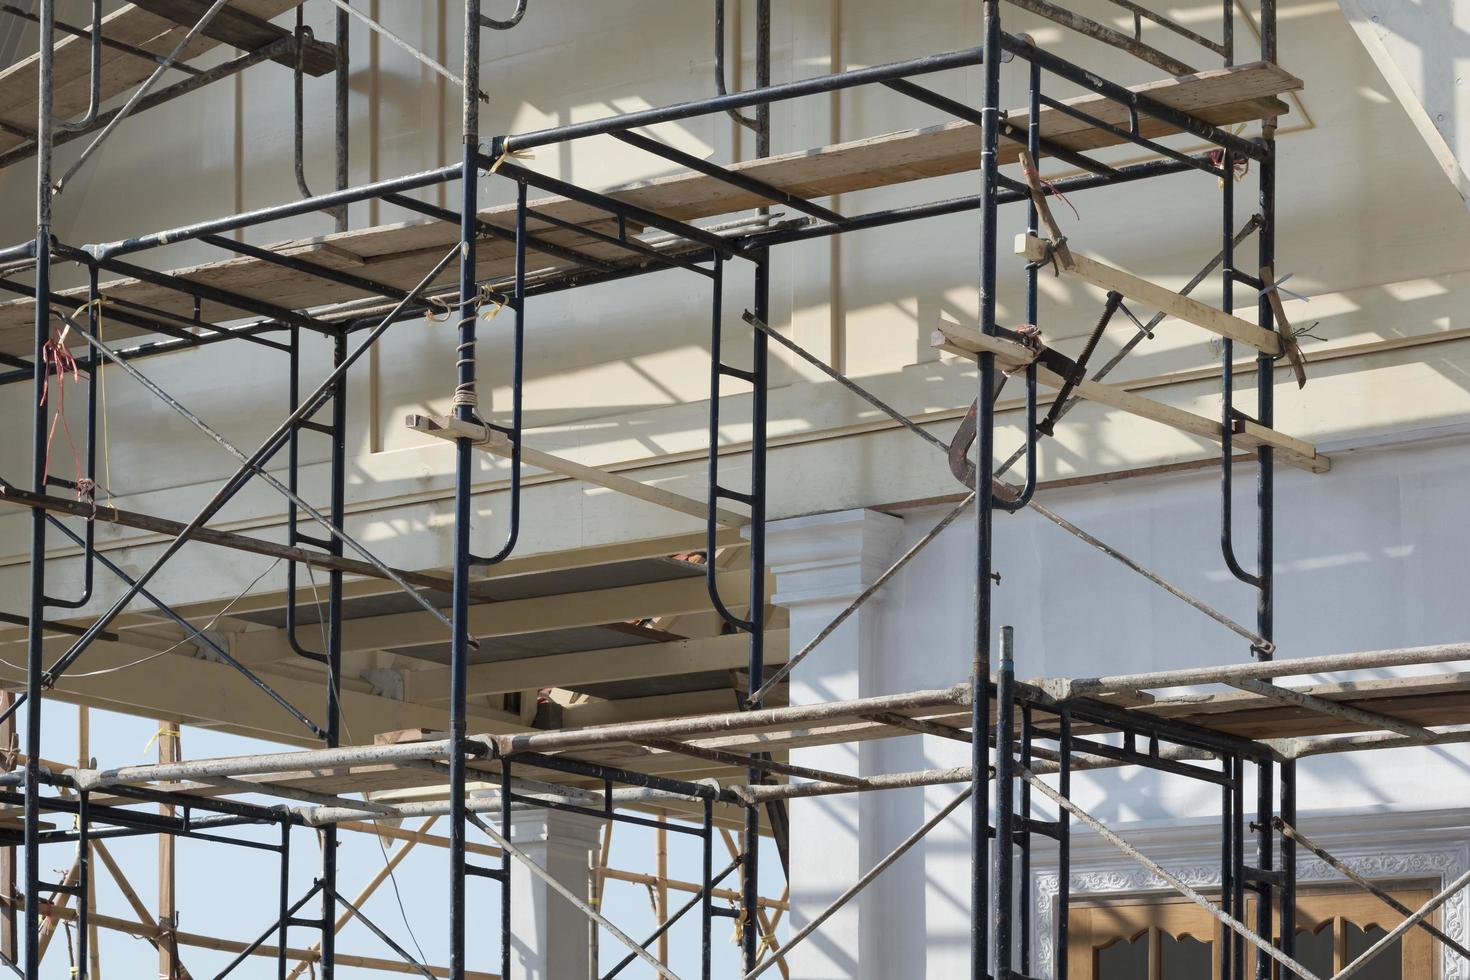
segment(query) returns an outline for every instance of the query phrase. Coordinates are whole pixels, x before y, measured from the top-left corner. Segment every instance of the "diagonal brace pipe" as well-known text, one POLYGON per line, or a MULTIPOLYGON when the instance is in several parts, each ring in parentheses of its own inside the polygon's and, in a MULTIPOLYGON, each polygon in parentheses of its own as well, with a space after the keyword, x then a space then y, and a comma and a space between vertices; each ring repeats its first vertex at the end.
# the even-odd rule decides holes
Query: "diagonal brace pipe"
POLYGON ((930 832, 956 809, 971 798, 973 787, 966 787, 963 791, 891 851, 800 930, 791 936, 780 951, 767 958, 743 976, 742 980, 753 980, 781 960, 799 943, 808 937, 827 920, 930 832))
POLYGON ((482 830, 499 846, 526 866, 529 871, 581 911, 593 922, 609 931, 621 942, 653 968, 657 977, 679 980, 677 976, 661 963, 646 949, 596 911, 586 902, 575 894, 523 851, 473 813, 468 811, 465 817, 482 830))
MULTIPOLYGON (((1047 797, 1172 888, 1204 909, 1219 922, 1280 963, 1302 980, 1322 980, 1317 976, 1246 926, 1176 876, 1167 871, 1089 813, 1046 783, 1025 767, 1017 766, 1016 775, 1047 797)), ((1341 980, 1345 973, 1331 979, 1341 980)))

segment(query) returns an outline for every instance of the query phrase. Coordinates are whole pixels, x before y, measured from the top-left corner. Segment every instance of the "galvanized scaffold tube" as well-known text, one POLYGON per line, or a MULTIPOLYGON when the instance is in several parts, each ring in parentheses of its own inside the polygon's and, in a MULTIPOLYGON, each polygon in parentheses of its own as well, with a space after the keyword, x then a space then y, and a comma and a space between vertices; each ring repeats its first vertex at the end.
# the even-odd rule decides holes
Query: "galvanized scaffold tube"
MULTIPOLYGON (((987 963, 990 909, 989 892, 989 782, 983 777, 988 768, 988 740, 977 736, 988 727, 990 708, 992 575, 995 366, 993 353, 985 352, 978 357, 977 394, 976 482, 973 653, 971 668, 971 747, 971 894, 970 979, 983 980, 988 976, 987 963)), ((1002 37, 999 0, 983 0, 983 38, 979 191, 981 199, 979 227, 980 247, 978 281, 980 333, 992 337, 996 331, 996 290, 999 228, 997 194, 1001 191, 998 158, 1002 37)))
MULTIPOLYGON (((449 836, 449 973, 454 980, 465 976, 468 920, 466 909, 466 766, 467 668, 470 647, 469 620, 473 464, 471 440, 462 436, 455 441, 455 472, 450 674, 449 836)), ((461 189, 458 323, 453 414, 459 421, 474 422, 476 414, 476 341, 477 305, 476 258, 479 133, 480 0, 465 0, 464 14, 461 189)), ((509 950, 502 950, 503 972, 508 976, 509 950)), ((509 876, 505 875, 503 902, 509 905, 509 876)))
MULTIPOLYGON (((46 350, 50 334, 50 244, 52 213, 52 160, 55 0, 38 0, 40 14, 37 129, 34 346, 33 355, 32 482, 35 493, 46 493, 47 461, 47 385, 49 369, 46 350)), ((23 977, 27 980, 39 980, 40 883, 41 879, 39 773, 42 748, 43 653, 45 608, 46 514, 38 509, 31 513, 30 584, 28 615, 25 740, 26 752, 24 794, 24 873, 25 885, 23 977)))

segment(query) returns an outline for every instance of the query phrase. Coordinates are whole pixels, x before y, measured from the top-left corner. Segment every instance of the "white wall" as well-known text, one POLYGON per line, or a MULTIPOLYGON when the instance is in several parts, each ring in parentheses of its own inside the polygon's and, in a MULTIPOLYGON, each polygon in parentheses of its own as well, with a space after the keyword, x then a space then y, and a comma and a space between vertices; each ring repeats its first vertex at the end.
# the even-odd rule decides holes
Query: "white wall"
MULTIPOLYGON (((1333 3, 1296 0, 1282 4, 1282 62, 1307 82, 1281 129, 1279 268, 1312 303, 1289 303, 1295 321, 1321 320, 1312 385, 1301 394, 1280 378, 1279 428, 1318 441, 1470 416, 1464 315, 1470 230, 1455 193, 1333 3)), ((702 280, 677 272, 547 298, 530 304, 527 407, 535 445, 702 495, 708 298, 702 280)), ((904 409, 946 431, 971 397, 970 371, 927 346, 937 316, 973 317, 976 241, 972 214, 779 250, 774 271, 774 321, 904 409)), ((289 74, 267 66, 132 121, 58 204, 58 233, 69 242, 99 241, 292 198, 286 102, 289 74)), ((712 89, 709 9, 660 0, 615 5, 542 0, 516 31, 486 37, 484 132, 520 131, 686 98, 712 89)), ((350 507, 354 530, 401 566, 441 565, 449 561, 445 517, 452 472, 450 450, 402 430, 403 412, 445 405, 454 347, 446 326, 412 322, 395 329, 352 387, 350 507)), ((865 406, 776 354, 771 514, 780 516, 933 497, 951 487, 944 468, 865 406)), ((455 93, 401 51, 353 29, 352 180, 362 182, 448 162, 457 134, 455 93)), ((774 75, 778 81, 964 46, 979 38, 974 4, 943 0, 895 14, 885 2, 780 4, 775 23, 774 75)), ((1074 194, 1082 219, 1065 218, 1073 244, 1166 284, 1180 285, 1218 246, 1213 179, 1194 173, 1100 194, 1074 194)), ((233 462, 121 377, 109 386, 111 481, 124 506, 187 519, 233 462)), ((241 445, 257 443, 284 409, 283 356, 239 344, 145 362, 147 372, 241 445)), ((561 481, 537 479, 529 489, 520 553, 550 551, 696 529, 691 519, 561 481)), ((1047 479, 1197 459, 1205 444, 1167 429, 1082 408, 1071 416, 1042 458, 1047 479)), ((882 90, 777 105, 773 115, 778 152, 940 121, 936 112, 882 90)), ((1169 322, 1117 372, 1121 380, 1155 379, 1155 398, 1212 413, 1212 387, 1188 374, 1214 358, 1205 333, 1169 322)), ((661 166, 621 145, 591 139, 568 151, 543 150, 532 165, 597 186, 652 176, 661 166)), ((454 67, 458 52, 452 2, 375 5, 387 25, 454 67)), ((1043 326, 1050 341, 1074 350, 1096 315, 1096 295, 1058 280, 1044 281, 1043 326)), ((166 590, 178 603, 232 594, 258 571, 187 553, 166 590)), ((1007 25, 1129 82, 1154 76, 1146 66, 1096 50, 1007 7, 1007 25)), ((751 153, 726 118, 663 127, 658 134, 720 161, 751 153)), ((846 195, 837 205, 848 213, 972 192, 972 176, 846 195)), ((0 472, 26 472, 26 391, 0 390, 0 472)), ((0 176, 0 227, 9 241, 29 235, 29 168, 19 165, 0 176)), ((226 527, 279 535, 284 511, 272 491, 253 488, 225 513, 226 527)), ((480 532, 489 541, 503 534, 507 467, 485 459, 477 481, 480 532)), ((24 582, 26 520, 1 513, 0 582, 24 582)), ((723 437, 733 480, 745 466, 747 406, 732 385, 723 437)), ((482 345, 482 372, 505 403, 505 330, 495 327, 482 345)), ((737 272, 727 291, 727 345, 740 347, 749 281, 737 272)), ((325 217, 307 216, 248 233, 262 242, 326 232, 325 217)), ((159 546, 156 535, 104 534, 105 546, 140 564, 159 546)), ((1020 309, 1019 262, 1004 260, 1001 316, 1012 322, 1020 309)), ((308 177, 320 189, 331 171, 327 132, 314 129, 308 177)), ((954 71, 928 80, 945 93, 974 100, 975 73, 954 71)), ((310 118, 329 119, 329 82, 308 82, 310 118)), ((197 261, 210 253, 188 244, 143 259, 163 264, 197 261)), ((354 210, 353 227, 404 217, 390 206, 354 210)), ((307 20, 327 32, 328 5, 311 0, 307 20)), ((1200 1, 1185 14, 1202 27, 1217 5, 1200 1)), ((1252 44, 1249 21, 1236 23, 1244 60, 1252 44)), ((487 178, 481 195, 502 201, 508 189, 487 178)), ((309 378, 322 372, 324 352, 313 346, 309 378)), ((1121 326, 1103 341, 1107 354, 1127 337, 1121 326)), ((320 487, 320 466, 308 466, 304 486, 320 487)), ((1218 285, 1206 284, 1198 295, 1217 302, 1218 285)), ((1241 184, 1243 221, 1253 184, 1241 184)), ((1008 66, 1008 100, 1020 99, 1008 66)))
MULTIPOLYGON (((1462 596, 1470 563, 1470 510, 1463 489, 1470 477, 1469 440, 1464 437, 1339 453, 1332 475, 1320 479, 1284 472, 1277 483, 1276 633, 1281 658, 1459 641, 1470 635, 1470 615, 1462 596)), ((1085 676, 1250 660, 1246 642, 1122 566, 1033 514, 997 515, 994 624, 1015 626, 1018 677, 1085 676)), ((944 687, 965 680, 972 650, 973 522, 967 517, 950 527, 887 587, 866 621, 877 636, 856 665, 845 662, 857 649, 837 635, 835 650, 818 649, 796 672, 792 700, 809 699, 854 673, 863 677, 864 695, 944 687)), ((1040 495, 1038 501, 1243 623, 1254 625, 1254 594, 1224 573, 1218 550, 1218 485, 1212 474, 1192 474, 1040 495)), ((857 976, 891 976, 902 964, 925 963, 928 976, 960 976, 968 930, 968 820, 957 815, 873 886, 861 909, 862 922, 888 923, 857 976)), ((1306 758, 1299 763, 1299 807, 1305 829, 1337 826, 1331 814, 1379 814, 1361 834, 1389 834, 1412 812, 1470 808, 1470 749, 1445 747, 1306 758)), ((1137 829, 1145 843, 1159 836, 1152 828, 1194 826, 1193 851, 1177 846, 1167 856, 1191 869, 1215 864, 1219 845, 1208 815, 1219 812, 1219 790, 1130 767, 1073 777, 1073 800, 1112 826, 1137 829)), ((870 866, 959 790, 943 788, 793 802, 793 824, 818 814, 823 825, 844 827, 870 866)), ((866 774, 967 764, 965 746, 915 736, 869 744, 852 756, 852 770, 866 774)), ((851 867, 833 862, 826 851, 799 851, 793 875, 813 897, 793 918, 798 924, 829 900, 851 867)), ((1254 567, 1252 485, 1239 467, 1237 547, 1247 568, 1254 567)), ((909 548, 943 512, 907 513, 891 558, 909 548)), ((1106 864, 1106 845, 1084 846, 1075 871, 1106 864)), ((849 975, 820 969, 800 974, 807 978, 849 975)), ((793 644, 806 642, 793 612, 793 644)), ((1451 813, 1448 826, 1460 827, 1464 816, 1451 813)), ((1398 845, 1414 852, 1411 836, 1398 845)))

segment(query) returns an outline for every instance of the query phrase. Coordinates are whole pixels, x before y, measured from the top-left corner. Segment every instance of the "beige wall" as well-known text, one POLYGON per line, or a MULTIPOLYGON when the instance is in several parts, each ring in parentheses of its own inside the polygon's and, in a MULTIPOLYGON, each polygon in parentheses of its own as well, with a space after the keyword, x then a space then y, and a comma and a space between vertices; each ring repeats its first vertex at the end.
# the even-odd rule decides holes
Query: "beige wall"
MULTIPOLYGON (((1460 424, 1469 410, 1467 342, 1438 336, 1464 329, 1470 232, 1461 202, 1331 0, 1282 2, 1281 63, 1307 81, 1280 136, 1278 268, 1312 301, 1287 303, 1296 322, 1321 321, 1311 384, 1299 394, 1280 377, 1277 427, 1330 448, 1460 424)), ((603 465, 638 464, 632 475, 701 497, 706 417, 708 285, 678 271, 537 299, 528 309, 528 444, 603 465)), ((784 329, 944 435, 972 396, 974 373, 927 348, 936 318, 974 319, 977 239, 973 214, 783 248, 774 258, 774 318, 784 329)), ((292 198, 289 73, 268 65, 132 121, 58 203, 57 231, 67 242, 90 243, 292 198)), ((485 34, 483 131, 523 131, 711 93, 710 7, 673 0, 607 3, 539 0, 516 31, 485 34)), ((352 389, 350 495, 354 529, 392 561, 413 567, 447 563, 446 501, 452 480, 451 450, 402 430, 404 411, 443 408, 450 393, 453 347, 449 325, 411 321, 392 330, 352 389)), ((883 422, 863 405, 779 355, 772 405, 772 516, 921 499, 955 488, 933 450, 883 422)), ((898 8, 882 0, 804 0, 777 6, 773 61, 778 81, 962 47, 979 38, 975 3, 945 0, 898 8)), ((1072 246, 1176 288, 1218 249, 1218 192, 1208 176, 1188 174, 1074 198, 1082 219, 1061 208, 1072 246)), ((360 182, 448 162, 457 142, 457 92, 395 47, 353 27, 352 178, 360 182)), ((234 463, 135 385, 114 377, 108 388, 111 483, 124 506, 187 519, 234 463)), ((245 447, 258 443, 284 413, 284 356, 238 343, 142 362, 143 370, 245 447)), ((566 481, 535 478, 526 493, 522 551, 558 550, 696 528, 696 521, 566 481)), ((1076 411, 1042 454, 1046 479, 1095 474, 1203 457, 1208 448, 1169 429, 1085 408, 1076 411)), ((777 152, 938 122, 939 114, 882 89, 779 105, 773 112, 777 152)), ((1206 413, 1216 412, 1213 385, 1188 378, 1215 358, 1203 331, 1167 321, 1115 377, 1161 379, 1152 396, 1206 413)), ((538 152, 533 167, 593 186, 660 174, 659 163, 609 139, 538 152)), ((195 546, 161 580, 160 593, 181 601, 233 594, 268 564, 195 546)), ((459 64, 456 4, 378 2, 372 6, 388 26, 454 68, 459 64)), ((1044 278, 1042 324, 1048 339, 1075 350, 1097 314, 1100 293, 1044 278)), ((1008 26, 1127 82, 1157 73, 1006 8, 1008 26)), ((752 151, 726 116, 659 128, 677 146, 726 162, 752 151)), ((27 471, 28 392, 17 386, 0 391, 0 469, 14 479, 27 471)), ((846 195, 836 206, 850 213, 974 192, 973 176, 846 195)), ((330 186, 330 79, 308 81, 312 189, 330 186)), ((7 244, 30 234, 29 167, 0 175, 0 223, 7 244)), ((272 490, 251 488, 223 514, 222 525, 279 535, 282 509, 272 490)), ((22 515, 0 512, 0 594, 20 594, 27 539, 22 515)), ((487 544, 503 535, 505 465, 481 461, 478 536, 487 544)), ((506 404, 508 316, 487 327, 480 360, 497 405, 506 404)), ((736 264, 726 290, 726 344, 742 347, 749 275, 736 264)), ((726 409, 730 475, 741 478, 747 407, 737 395, 726 409)), ((265 243, 330 231, 326 216, 307 216, 247 233, 265 243)), ((1001 318, 1016 323, 1022 308, 1020 265, 1003 247, 1001 318)), ((103 529, 102 538, 129 565, 145 564, 153 538, 103 529)), ((929 79, 936 89, 975 102, 976 75, 960 72, 929 79)), ((397 208, 355 207, 353 227, 406 218, 397 208)), ((175 265, 212 256, 188 244, 147 259, 175 265)), ((1216 3, 1192 3, 1191 25, 1210 32, 1216 3)), ((330 35, 327 3, 309 0, 308 21, 330 35)), ((507 200, 509 184, 487 177, 481 199, 507 200)), ((1205 58, 1152 32, 1149 39, 1203 66, 1205 58)), ((1005 68, 1007 101, 1019 106, 1018 65, 1005 68)), ((1251 25, 1238 18, 1241 60, 1251 60, 1251 25)), ((1241 183, 1240 220, 1252 210, 1254 178, 1241 183)), ((1025 217, 1014 207, 1004 214, 1004 243, 1025 217)), ((316 346, 307 379, 323 372, 325 351, 316 346)), ((1117 327, 1103 343, 1108 354, 1129 334, 1117 327)), ((1012 427, 998 438, 1006 453, 1020 436, 1012 427)), ((312 466, 303 485, 320 487, 321 465, 312 466)), ((306 458, 319 465, 324 447, 308 447, 306 458)), ((1196 295, 1218 303, 1213 282, 1196 295)), ((753 83, 748 60, 736 84, 753 83)), ((1105 4, 1078 5, 1103 17, 1105 4)))

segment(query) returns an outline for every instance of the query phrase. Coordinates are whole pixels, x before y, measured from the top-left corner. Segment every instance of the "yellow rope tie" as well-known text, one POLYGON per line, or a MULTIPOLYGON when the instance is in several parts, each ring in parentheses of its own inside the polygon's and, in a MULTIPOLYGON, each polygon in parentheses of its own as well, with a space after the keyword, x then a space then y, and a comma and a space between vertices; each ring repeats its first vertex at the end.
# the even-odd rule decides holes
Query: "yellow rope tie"
POLYGON ((527 160, 534 159, 534 153, 529 150, 517 150, 512 148, 508 138, 504 142, 502 152, 488 170, 486 175, 493 175, 498 171, 506 159, 527 160))
POLYGON ((172 728, 165 726, 159 728, 150 738, 144 746, 142 751, 146 754, 156 741, 162 737, 171 737, 177 739, 181 737, 181 731, 177 728, 172 728))

